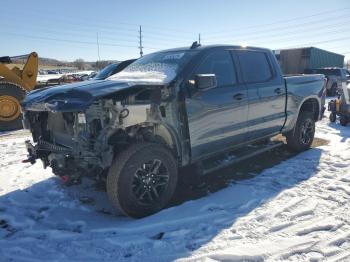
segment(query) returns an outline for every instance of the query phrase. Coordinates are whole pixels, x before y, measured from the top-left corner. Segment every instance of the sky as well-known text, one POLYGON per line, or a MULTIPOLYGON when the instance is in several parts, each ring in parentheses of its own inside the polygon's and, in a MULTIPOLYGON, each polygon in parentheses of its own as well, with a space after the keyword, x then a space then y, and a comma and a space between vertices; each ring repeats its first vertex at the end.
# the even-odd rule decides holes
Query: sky
POLYGON ((43 0, 30 1, 24 0, 1 0, 0 56, 11 55, 20 55, 35 51, 42 57, 46 57, 69 61, 81 58, 88 61, 105 60, 121 60, 139 57, 139 27, 142 26, 143 53, 147 54, 159 50, 183 46, 190 46, 192 42, 197 40, 201 34, 201 44, 224 44, 247 45, 278 49, 308 46, 314 46, 346 55, 346 60, 350 60, 350 0, 287 0, 281 1, 273 0, 267 1, 252 0, 248 1, 222 0, 154 0, 142 1, 130 0, 126 1, 108 0, 59 0, 55 1, 43 0))

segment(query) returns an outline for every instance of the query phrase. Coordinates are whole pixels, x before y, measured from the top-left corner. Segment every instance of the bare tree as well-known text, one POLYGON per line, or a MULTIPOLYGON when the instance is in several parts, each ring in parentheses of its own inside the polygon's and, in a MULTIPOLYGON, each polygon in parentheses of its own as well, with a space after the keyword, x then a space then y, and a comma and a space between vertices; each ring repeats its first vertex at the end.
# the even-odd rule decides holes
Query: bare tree
POLYGON ((96 69, 100 70, 107 66, 107 65, 111 64, 111 61, 107 61, 103 60, 104 61, 96 61, 95 66, 96 69))
POLYGON ((84 70, 86 65, 84 59, 80 58, 78 60, 77 58, 74 62, 74 66, 78 68, 80 70, 84 70))

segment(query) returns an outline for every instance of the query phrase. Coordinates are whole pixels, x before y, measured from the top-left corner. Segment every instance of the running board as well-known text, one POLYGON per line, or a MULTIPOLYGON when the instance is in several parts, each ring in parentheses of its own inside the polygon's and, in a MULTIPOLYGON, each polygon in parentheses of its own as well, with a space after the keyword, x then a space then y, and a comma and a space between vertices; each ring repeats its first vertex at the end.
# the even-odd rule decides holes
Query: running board
POLYGON ((212 172, 222 169, 240 161, 245 160, 254 156, 273 149, 283 145, 284 143, 280 141, 270 142, 268 144, 260 145, 251 145, 244 147, 235 150, 220 156, 204 160, 201 165, 201 174, 205 175, 212 172))

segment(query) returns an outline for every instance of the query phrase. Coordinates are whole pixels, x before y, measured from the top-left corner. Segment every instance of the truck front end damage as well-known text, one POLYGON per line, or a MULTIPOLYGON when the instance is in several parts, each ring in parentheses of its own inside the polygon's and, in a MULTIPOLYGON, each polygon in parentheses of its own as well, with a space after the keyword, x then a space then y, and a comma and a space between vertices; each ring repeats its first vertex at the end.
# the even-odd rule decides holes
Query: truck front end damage
MULTIPOLYGON (((177 147, 172 136, 165 126, 177 126, 177 110, 173 107, 177 105, 170 101, 172 96, 168 87, 164 86, 144 86, 140 85, 131 87, 93 99, 91 103, 85 105, 80 108, 75 105, 78 111, 69 111, 71 101, 78 105, 76 93, 70 102, 69 92, 75 93, 70 91, 66 93, 63 100, 57 100, 57 95, 47 96, 46 99, 29 97, 24 103, 24 126, 32 132, 34 145, 30 141, 26 141, 28 156, 27 162, 34 163, 37 159, 41 159, 45 168, 50 166, 55 174, 65 179, 76 180, 83 176, 104 179, 105 172, 110 167, 114 157, 118 152, 123 150, 133 143, 144 140, 149 141, 158 141, 165 144, 176 152, 177 147)), ((85 95, 85 101, 89 100, 85 95)))

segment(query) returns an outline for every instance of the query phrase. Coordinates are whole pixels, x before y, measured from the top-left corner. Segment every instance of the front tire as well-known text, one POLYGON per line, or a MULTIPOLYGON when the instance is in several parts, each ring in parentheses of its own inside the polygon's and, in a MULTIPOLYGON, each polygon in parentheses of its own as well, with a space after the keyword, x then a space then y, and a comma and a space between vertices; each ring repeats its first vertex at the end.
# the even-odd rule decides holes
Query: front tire
POLYGON ((305 151, 306 150, 310 148, 314 138, 315 128, 315 122, 312 113, 307 111, 302 111, 299 115, 295 126, 293 130, 289 132, 286 136, 287 144, 288 147, 294 151, 299 152, 305 151))
POLYGON ((178 175, 178 167, 175 159, 170 150, 159 144, 151 143, 142 143, 133 145, 118 155, 114 160, 109 170, 107 177, 107 194, 114 207, 118 209, 125 215, 137 218, 144 217, 155 213, 159 211, 167 205, 174 193, 176 188, 178 175))

